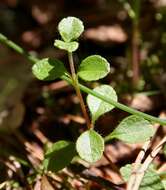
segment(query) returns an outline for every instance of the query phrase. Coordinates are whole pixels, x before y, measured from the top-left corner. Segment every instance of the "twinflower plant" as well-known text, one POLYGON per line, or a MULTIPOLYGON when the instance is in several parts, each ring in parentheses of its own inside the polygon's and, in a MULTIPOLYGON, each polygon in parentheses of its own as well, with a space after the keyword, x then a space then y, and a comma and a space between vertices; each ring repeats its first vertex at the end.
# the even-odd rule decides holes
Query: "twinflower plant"
MULTIPOLYGON (((54 46, 59 49, 65 50, 68 57, 69 71, 67 66, 61 60, 50 58, 44 58, 40 60, 27 53, 20 47, 13 42, 7 39, 4 35, 0 34, 0 41, 21 54, 26 56, 30 61, 34 63, 31 70, 37 79, 51 81, 59 78, 60 79, 65 80, 74 87, 77 96, 79 100, 81 110, 86 122, 86 130, 77 138, 76 142, 72 142, 64 140, 59 141, 54 143, 46 149, 44 159, 42 164, 44 172, 52 171, 53 172, 58 172, 70 164, 74 158, 78 156, 85 161, 91 164, 101 159, 104 151, 105 143, 110 142, 114 139, 118 139, 126 143, 139 143, 145 142, 145 152, 149 146, 150 139, 154 136, 155 130, 153 127, 153 123, 158 123, 162 125, 166 125, 166 120, 157 118, 153 116, 138 111, 122 104, 118 102, 118 98, 115 90, 109 84, 103 84, 98 86, 92 90, 81 84, 80 85, 80 80, 91 82, 99 80, 107 76, 110 71, 110 63, 103 57, 99 55, 91 55, 81 60, 78 67, 76 67, 73 57, 73 53, 79 48, 79 40, 84 30, 83 22, 79 19, 74 17, 68 17, 61 20, 58 26, 58 30, 61 38, 54 41, 54 46), (95 129, 95 123, 102 115, 114 109, 115 107, 132 114, 121 121, 117 127, 109 134, 105 137, 101 136, 95 129), (85 100, 82 95, 82 91, 88 94, 85 100)), ((130 164, 120 170, 125 181, 129 181, 127 189, 130 190, 137 190, 142 183, 141 182, 146 170, 148 172, 143 180, 143 184, 146 184, 147 180, 153 185, 154 180, 159 180, 160 178, 155 170, 147 169, 166 141, 165 136, 160 143, 154 149, 144 162, 142 162, 145 155, 140 152, 138 158, 134 164, 133 170, 130 164), (147 178, 147 176, 153 174, 153 178, 147 178), (139 174, 134 176, 133 176, 132 171, 139 174), (142 172, 140 176, 139 169, 142 172), (151 153, 154 158, 151 158, 151 153), (136 186, 134 181, 137 181, 136 186)), ((161 188, 162 190, 162 183, 159 181, 161 188)))
MULTIPOLYGON (((66 161, 70 161, 75 155, 77 153, 83 159, 88 162, 93 163, 99 160, 102 156, 104 149, 104 142, 109 140, 115 138, 131 143, 142 142, 148 140, 154 134, 154 130, 150 122, 138 116, 133 115, 129 117, 122 121, 116 129, 104 139, 101 135, 94 130, 95 123, 99 117, 115 108, 114 106, 102 101, 102 100, 93 96, 89 94, 85 104, 79 85, 79 79, 86 81, 96 81, 105 77, 109 74, 110 70, 110 65, 107 60, 103 57, 99 55, 91 55, 87 57, 81 61, 77 70, 74 61, 73 57, 73 53, 79 48, 79 44, 78 39, 84 31, 84 27, 83 23, 80 19, 73 17, 68 17, 61 20, 58 26, 58 30, 61 37, 61 39, 56 39, 54 43, 55 47, 60 49, 65 50, 68 56, 68 63, 70 68, 70 72, 66 69, 64 64, 60 61, 55 59, 45 58, 34 64, 32 68, 33 73, 38 79, 43 80, 53 80, 62 76, 63 75, 70 78, 75 89, 76 94, 79 100, 82 113, 86 121, 87 130, 80 135, 75 143, 75 148, 73 144, 65 141, 63 142, 56 142, 53 146, 57 147, 59 152, 59 148, 58 144, 63 144, 62 149, 69 149, 72 147, 77 151, 69 151, 73 153, 71 157, 66 161), (88 106, 90 113, 88 116, 87 106, 88 106)), ((104 84, 96 87, 93 91, 100 94, 117 102, 117 95, 114 89, 110 85, 104 84)), ((47 166, 48 168, 50 160, 54 159, 54 157, 47 156, 51 153, 46 153, 47 166)), ((53 148, 51 154, 57 151, 53 148)), ((67 162, 61 167, 63 167, 68 164, 67 162)), ((65 150, 63 154, 66 154, 65 150)))

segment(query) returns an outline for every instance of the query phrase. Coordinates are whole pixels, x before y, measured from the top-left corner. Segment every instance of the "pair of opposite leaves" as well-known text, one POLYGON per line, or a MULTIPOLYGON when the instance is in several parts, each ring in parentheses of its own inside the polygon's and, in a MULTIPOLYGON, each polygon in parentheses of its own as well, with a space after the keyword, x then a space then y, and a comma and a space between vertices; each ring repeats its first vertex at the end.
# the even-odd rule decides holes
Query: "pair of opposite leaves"
MULTIPOLYGON (((76 147, 77 151, 82 158, 90 162, 94 162, 100 158, 104 149, 104 141, 102 137, 97 133, 93 130, 88 130, 80 136, 76 143, 76 147), (89 153, 85 156, 84 152, 89 153), (88 148, 87 152, 85 151, 88 148)), ((109 63, 102 57, 98 55, 92 55, 83 60, 80 65, 77 75, 82 79, 88 81, 94 81, 100 79, 104 77, 109 73, 110 69, 109 63)), ((54 45, 61 49, 67 50, 69 53, 74 46, 74 44, 78 44, 78 42, 72 41, 79 37, 83 31, 84 28, 82 22, 78 19, 73 17, 64 18, 60 23, 58 27, 60 33, 63 40, 64 41, 56 40, 54 45)), ((67 74, 66 68, 62 62, 58 60, 46 58, 38 62, 33 66, 32 70, 34 74, 38 79, 43 80, 53 80, 62 76, 63 75, 67 74)), ((92 118, 93 123, 103 114, 113 109, 113 106, 103 102, 101 100, 89 95, 87 101, 89 108, 91 112, 92 118)), ((116 92, 110 86, 106 85, 102 85, 94 90, 99 91, 104 95, 106 94, 112 96, 113 95, 116 102, 117 100, 116 92)))
MULTIPOLYGON (((78 47, 78 42, 74 41, 80 36, 84 28, 82 22, 78 19, 73 17, 64 18, 60 23, 58 27, 60 33, 63 40, 56 40, 54 44, 57 48, 63 49, 69 52, 75 51, 78 47)), ((98 160, 102 155, 104 148, 104 141, 102 137, 97 133, 93 130, 88 130, 81 135, 78 139, 76 145, 77 151, 82 158, 90 162, 94 162, 98 160)), ((104 77, 109 73, 110 69, 109 63, 102 57, 98 55, 92 55, 83 60, 80 65, 77 75, 82 79, 86 81, 94 81, 100 79, 104 77)), ((67 74, 64 64, 60 61, 55 59, 46 58, 38 62, 34 65, 32 69, 34 74, 38 79, 43 80, 53 80, 62 76, 63 75, 67 74)), ((100 116, 114 108, 115 107, 89 94, 87 98, 87 103, 91 113, 92 117, 93 124, 100 116)), ((116 93, 112 87, 108 85, 102 85, 94 89, 96 92, 108 97, 117 102, 117 97, 116 93)), ((118 138, 118 136, 114 131, 114 138, 118 138)), ((123 136, 120 132, 119 139, 123 136)), ((113 137, 109 135, 106 139, 113 137)))
MULTIPOLYGON (((98 80, 105 77, 110 71, 110 66, 106 59, 98 55, 93 55, 84 59, 79 66, 77 75, 82 79, 86 81, 93 81, 98 80)), ((58 29, 63 41, 59 40, 55 40, 55 41, 54 45, 59 48, 65 50, 69 52, 69 46, 73 47, 73 42, 77 43, 79 43, 74 40, 77 40, 84 30, 84 26, 82 21, 80 19, 73 17, 68 17, 61 20, 58 26, 58 29)), ((32 69, 33 72, 36 77, 41 80, 53 80, 67 74, 67 71, 64 65, 61 61, 55 59, 45 58, 35 64, 32 69)), ((88 96, 87 101, 92 117, 92 121, 93 123, 103 114, 113 109, 113 106, 108 105, 107 103, 103 103, 101 107, 101 101, 98 99, 92 96, 88 96)), ((101 94, 111 96, 109 97, 115 101, 117 101, 117 98, 116 93, 113 88, 107 85, 103 85, 101 86, 96 88, 95 91, 99 91, 101 94)))
MULTIPOLYGON (((80 78, 86 81, 94 81, 100 79, 104 77, 109 73, 110 69, 109 62, 108 64, 107 60, 102 57, 98 55, 93 55, 84 59, 81 63, 77 73, 80 78)), ((34 74, 38 79, 43 80, 53 80, 62 76, 66 74, 67 72, 64 65, 61 61, 55 59, 45 58, 36 63, 32 68, 32 70, 34 74)), ((87 99, 87 103, 89 107, 90 111, 92 115, 92 119, 93 123, 103 114, 106 112, 110 111, 114 107, 104 102, 101 104, 102 101, 99 99, 89 95, 87 99)), ((117 101, 117 97, 116 93, 112 87, 108 85, 102 85, 98 87, 93 90, 101 93, 100 94, 106 95, 115 101, 117 101)))

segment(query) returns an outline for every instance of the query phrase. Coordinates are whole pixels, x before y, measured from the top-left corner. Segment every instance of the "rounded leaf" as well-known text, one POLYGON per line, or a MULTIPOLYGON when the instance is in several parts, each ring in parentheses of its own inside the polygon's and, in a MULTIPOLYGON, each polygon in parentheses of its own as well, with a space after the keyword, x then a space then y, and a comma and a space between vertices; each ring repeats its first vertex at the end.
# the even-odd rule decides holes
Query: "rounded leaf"
POLYGON ((98 55, 93 55, 86 58, 81 62, 78 73, 78 76, 82 79, 86 81, 94 81, 105 77, 110 71, 110 66, 106 59, 98 55))
POLYGON ((55 143, 47 150, 45 154, 45 158, 43 164, 44 168, 48 171, 51 171, 56 172, 64 168, 68 165, 69 165, 75 155, 76 155, 75 144, 71 142, 61 140, 55 143))
POLYGON ((80 157, 86 161, 92 163, 98 161, 102 156, 104 149, 104 141, 102 137, 96 132, 93 130, 89 130, 81 134, 76 143, 76 149, 80 157))
POLYGON ((60 77, 65 74, 66 70, 62 62, 56 59, 46 58, 44 58, 33 65, 32 70, 33 74, 40 80, 53 80, 60 77))
POLYGON ((123 120, 121 122, 113 132, 104 139, 107 140, 115 138, 119 139, 127 143, 135 143, 144 142, 148 140, 154 135, 155 131, 155 130, 151 124, 150 122, 139 116, 134 115, 130 115, 132 116, 127 117, 123 120))
MULTIPOLYGON (((92 116, 92 121, 93 123, 102 115, 107 112, 111 111, 114 107, 114 106, 109 104, 98 98, 91 95, 88 95, 87 98, 87 103, 92 116)), ((93 88, 94 91, 115 101, 117 101, 117 96, 115 91, 111 86, 107 85, 102 85, 98 87, 97 86, 94 90, 93 88)))
POLYGON ((58 27, 59 32, 62 38, 65 42, 70 42, 76 39, 81 35, 84 30, 84 26, 82 21, 80 19, 73 17, 68 17, 63 19, 62 19, 59 24, 58 27))
POLYGON ((55 40, 54 46, 58 47, 60 49, 65 50, 69 52, 73 52, 77 50, 79 45, 78 42, 72 41, 74 42, 66 42, 59 40, 55 40))

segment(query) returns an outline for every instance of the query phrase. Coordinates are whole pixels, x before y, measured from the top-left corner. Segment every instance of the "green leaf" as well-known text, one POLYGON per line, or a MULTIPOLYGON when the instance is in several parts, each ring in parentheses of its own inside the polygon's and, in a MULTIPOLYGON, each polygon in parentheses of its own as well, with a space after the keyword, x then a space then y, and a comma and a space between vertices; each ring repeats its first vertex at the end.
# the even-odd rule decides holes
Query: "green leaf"
POLYGON ((120 172, 125 182, 127 182, 129 179, 131 174, 132 166, 131 164, 126 164, 126 165, 120 168, 120 172))
MULTIPOLYGON (((91 113, 92 117, 92 121, 93 123, 102 115, 107 112, 111 111, 114 107, 114 106, 107 103, 98 98, 91 95, 88 95, 87 98, 87 103, 91 113)), ((107 85, 102 85, 98 87, 97 87, 94 89, 93 90, 98 93, 115 101, 117 101, 117 96, 115 91, 111 86, 107 85)))
POLYGON ((55 40, 54 46, 58 47, 60 49, 65 50, 69 52, 73 52, 77 50, 79 45, 78 42, 72 41, 74 42, 66 42, 59 40, 55 40))
POLYGON ((59 24, 58 27, 59 32, 62 38, 65 42, 70 42, 76 39, 81 35, 84 30, 83 22, 79 19, 74 17, 69 17, 62 19, 59 24))
MULTIPOLYGON (((154 169, 148 169, 145 173, 145 174, 141 183, 139 190, 164 190, 164 187, 159 176, 154 169)), ((127 165, 121 168, 120 171, 123 177, 126 182, 128 181, 131 174, 132 165, 128 164, 127 165)))
POLYGON ((65 74, 66 70, 63 63, 60 61, 56 59, 46 58, 44 58, 33 65, 32 70, 33 74, 40 80, 53 80, 58 78, 65 74))
POLYGON ((105 77, 110 71, 110 66, 106 59, 98 55, 93 55, 86 58, 81 62, 78 72, 78 76, 82 79, 86 81, 94 81, 105 77))
POLYGON ((166 178, 162 179, 162 182, 165 189, 166 189, 166 178))
POLYGON ((154 135, 155 131, 153 127, 150 122, 141 117, 134 115, 130 115, 132 116, 127 117, 123 120, 121 122, 115 129, 111 134, 106 137, 105 138, 106 141, 111 139, 116 138, 121 140, 127 143, 135 143, 144 142, 148 140, 154 135))
POLYGON ((69 165, 75 155, 77 154, 75 148, 75 144, 71 142, 61 140, 55 143, 47 150, 45 154, 45 158, 43 162, 43 164, 44 168, 48 171, 51 171, 56 172, 64 168, 69 165))
POLYGON ((104 149, 104 141, 103 139, 98 133, 91 129, 87 131, 82 134, 81 134, 76 143, 76 149, 80 157, 86 161, 92 163, 98 161, 102 156, 104 149))

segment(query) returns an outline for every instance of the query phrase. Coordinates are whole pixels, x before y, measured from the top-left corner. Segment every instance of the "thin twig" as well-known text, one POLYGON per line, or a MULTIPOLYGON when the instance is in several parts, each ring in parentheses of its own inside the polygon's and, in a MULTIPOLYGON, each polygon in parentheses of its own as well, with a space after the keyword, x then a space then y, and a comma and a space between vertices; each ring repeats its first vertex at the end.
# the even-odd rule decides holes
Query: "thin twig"
POLYGON ((145 172, 148 168, 150 164, 160 151, 165 143, 166 143, 166 135, 153 150, 146 159, 140 168, 140 169, 137 176, 134 186, 132 190, 138 190, 142 180, 144 176, 145 172))
POLYGON ((143 159, 148 148, 150 143, 151 143, 150 139, 149 141, 145 142, 135 161, 134 164, 131 174, 131 175, 128 182, 127 186, 127 190, 134 190, 132 189, 135 182, 138 171, 138 170, 143 159))
POLYGON ((44 144, 45 144, 50 141, 48 139, 39 129, 36 128, 36 130, 35 128, 33 132, 36 137, 44 144))

